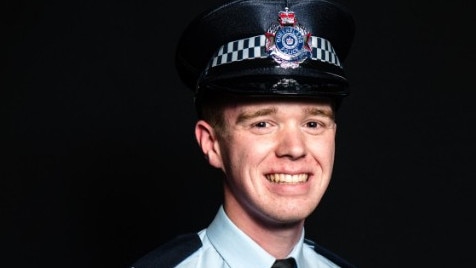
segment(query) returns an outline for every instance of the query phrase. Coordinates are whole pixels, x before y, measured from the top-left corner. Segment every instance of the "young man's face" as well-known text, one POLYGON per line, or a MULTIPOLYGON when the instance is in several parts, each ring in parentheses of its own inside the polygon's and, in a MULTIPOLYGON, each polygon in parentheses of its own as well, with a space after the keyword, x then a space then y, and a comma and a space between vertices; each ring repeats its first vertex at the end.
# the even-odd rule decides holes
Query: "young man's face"
MULTIPOLYGON (((316 208, 327 188, 330 180, 334 161, 336 125, 333 119, 333 111, 329 103, 299 100, 270 100, 266 101, 242 103, 225 107, 224 114, 227 126, 226 131, 222 138, 215 139, 213 146, 216 153, 208 155, 210 163, 214 166, 223 170, 226 174, 225 193, 225 210, 231 219, 247 217, 267 224, 300 223, 316 208)), ((203 151, 211 152, 211 148, 203 151)))

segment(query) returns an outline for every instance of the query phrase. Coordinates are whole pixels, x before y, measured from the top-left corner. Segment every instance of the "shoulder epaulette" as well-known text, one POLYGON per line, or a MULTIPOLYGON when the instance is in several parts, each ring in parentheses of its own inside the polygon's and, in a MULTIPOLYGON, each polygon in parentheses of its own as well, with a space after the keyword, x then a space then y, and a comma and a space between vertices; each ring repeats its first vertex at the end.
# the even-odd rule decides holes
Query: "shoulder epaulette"
POLYGON ((317 253, 323 256, 336 264, 342 268, 356 268, 356 266, 355 266, 336 254, 329 250, 319 245, 313 241, 308 239, 305 239, 305 243, 312 247, 317 253))
POLYGON ((197 233, 187 233, 179 236, 151 251, 134 263, 130 268, 170 268, 174 267, 182 261, 193 253, 203 245, 197 233))

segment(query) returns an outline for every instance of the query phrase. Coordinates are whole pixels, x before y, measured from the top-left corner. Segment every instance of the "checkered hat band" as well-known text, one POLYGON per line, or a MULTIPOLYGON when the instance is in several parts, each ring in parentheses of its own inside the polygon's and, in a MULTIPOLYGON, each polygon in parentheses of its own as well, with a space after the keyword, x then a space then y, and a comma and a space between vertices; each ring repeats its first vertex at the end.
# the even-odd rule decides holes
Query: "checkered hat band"
POLYGON ((311 59, 314 60, 321 60, 319 61, 330 63, 342 68, 342 66, 334 50, 334 49, 329 41, 323 38, 314 36, 311 36, 311 59))
MULTIPOLYGON (((269 55, 266 51, 266 35, 260 35, 249 38, 233 41, 226 44, 221 47, 212 59, 210 68, 220 65, 249 59, 264 58, 269 57, 269 55)), ((315 36, 311 36, 311 40, 310 44, 311 50, 311 60, 317 60, 335 65, 342 68, 341 64, 332 46, 328 40, 315 36)))
POLYGON ((265 35, 262 35, 253 37, 234 41, 233 41, 226 44, 221 47, 213 58, 211 63, 211 67, 243 60, 247 59, 264 58, 269 57, 265 50, 266 39, 265 35))

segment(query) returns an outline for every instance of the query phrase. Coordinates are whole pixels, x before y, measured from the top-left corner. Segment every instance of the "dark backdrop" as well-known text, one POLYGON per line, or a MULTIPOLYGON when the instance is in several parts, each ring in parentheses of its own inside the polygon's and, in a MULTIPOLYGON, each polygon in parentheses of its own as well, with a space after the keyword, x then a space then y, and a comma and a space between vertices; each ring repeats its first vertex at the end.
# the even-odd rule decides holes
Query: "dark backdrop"
MULTIPOLYGON (((193 136, 194 113, 192 95, 177 78, 173 63, 174 48, 180 33, 192 17, 213 1, 197 1, 193 4, 175 1, 19 1, 2 3, 2 48, 1 131, 0 206, 1 210, 0 253, 1 267, 126 267, 149 250, 180 233, 199 230, 207 226, 221 201, 220 174, 208 166, 199 152, 193 136)), ((339 111, 336 162, 334 176, 328 192, 315 214, 307 222, 306 231, 310 237, 362 267, 443 267, 468 266, 473 259, 474 192, 473 188, 475 151, 474 64, 476 58, 474 38, 475 1, 453 1, 367 0, 350 2, 355 17, 357 29, 355 42, 345 65, 352 85, 352 93, 339 111)))

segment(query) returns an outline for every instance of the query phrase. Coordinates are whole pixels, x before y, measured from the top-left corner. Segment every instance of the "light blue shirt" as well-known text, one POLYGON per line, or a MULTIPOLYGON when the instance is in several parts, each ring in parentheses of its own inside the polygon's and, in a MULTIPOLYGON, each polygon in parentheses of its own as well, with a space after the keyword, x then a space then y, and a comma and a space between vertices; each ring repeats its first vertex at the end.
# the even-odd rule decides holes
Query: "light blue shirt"
MULTIPOLYGON (((176 266, 176 268, 270 268, 276 259, 268 253, 235 225, 228 217, 221 205, 214 219, 208 227, 200 231, 198 234, 202 242, 203 246, 176 266)), ((304 229, 301 237, 288 257, 294 257, 299 268, 339 267, 321 255, 315 252, 311 245, 304 243, 304 229)))

